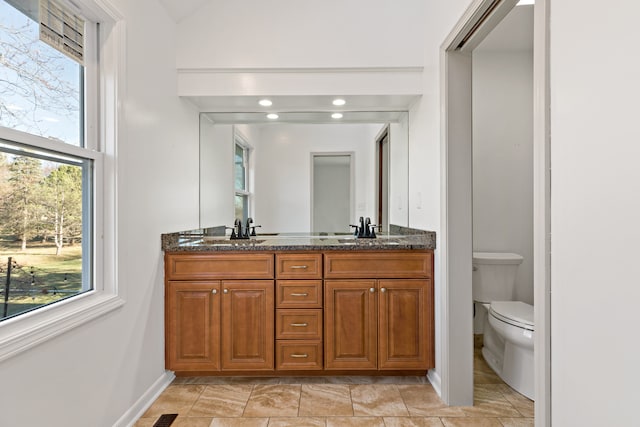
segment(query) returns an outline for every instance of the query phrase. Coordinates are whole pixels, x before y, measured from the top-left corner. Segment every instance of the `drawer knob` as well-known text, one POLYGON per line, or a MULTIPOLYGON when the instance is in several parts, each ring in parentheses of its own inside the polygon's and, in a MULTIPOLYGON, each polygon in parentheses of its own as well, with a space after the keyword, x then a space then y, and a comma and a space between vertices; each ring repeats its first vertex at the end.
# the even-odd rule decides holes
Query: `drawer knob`
POLYGON ((289 268, 293 269, 306 269, 309 267, 306 265, 294 265, 289 268))
POLYGON ((370 293, 374 293, 375 292, 375 288, 373 287, 372 286, 369 290, 370 293))
POLYGON ((293 358, 308 358, 308 354, 291 354, 290 356, 293 358))
POLYGON ((229 290, 228 292, 228 289, 224 289, 223 292, 224 294, 228 294, 229 290))
POLYGON ((217 289, 213 289, 211 292, 213 295, 214 293, 214 295, 218 293, 217 289))
POLYGON ((308 323, 291 323, 290 326, 297 327, 307 327, 308 325, 308 323))
POLYGON ((289 295, 293 296, 298 297, 307 297, 308 295, 308 293, 292 293, 289 295))
POLYGON ((387 292, 386 291, 386 288, 384 287, 383 287, 379 290, 383 293, 387 292))

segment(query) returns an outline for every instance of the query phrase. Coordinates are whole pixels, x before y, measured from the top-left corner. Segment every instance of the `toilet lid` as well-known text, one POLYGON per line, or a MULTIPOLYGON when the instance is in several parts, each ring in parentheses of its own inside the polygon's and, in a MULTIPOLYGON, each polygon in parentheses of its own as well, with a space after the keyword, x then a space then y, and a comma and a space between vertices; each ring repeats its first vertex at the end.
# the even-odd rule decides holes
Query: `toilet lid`
POLYGON ((519 301, 493 301, 490 306, 490 313, 495 317, 505 322, 525 329, 534 330, 534 319, 533 306, 519 301))

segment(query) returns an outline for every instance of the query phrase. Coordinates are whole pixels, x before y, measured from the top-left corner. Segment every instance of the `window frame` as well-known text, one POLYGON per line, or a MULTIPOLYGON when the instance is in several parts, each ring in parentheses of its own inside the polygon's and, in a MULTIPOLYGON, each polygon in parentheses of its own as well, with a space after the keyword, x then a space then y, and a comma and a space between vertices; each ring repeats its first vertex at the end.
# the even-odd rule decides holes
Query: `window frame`
MULTIPOLYGON (((247 213, 247 217, 251 217, 252 215, 253 194, 251 190, 251 162, 252 146, 248 143, 247 138, 242 135, 234 125, 233 130, 233 176, 234 196, 233 205, 235 210, 235 198, 239 196, 242 197, 246 197, 247 204, 246 209, 247 213), (243 151, 244 177, 245 189, 240 189, 236 188, 236 165, 235 160, 237 147, 241 147, 243 151)), ((244 222, 248 218, 239 218, 244 222)))
POLYGON ((117 198, 116 175, 116 147, 122 131, 118 125, 120 121, 120 113, 117 106, 124 93, 123 80, 125 65, 125 27, 123 17, 112 5, 102 0, 79 0, 81 11, 69 3, 70 7, 85 17, 91 28, 87 30, 86 46, 93 46, 85 60, 85 100, 84 123, 84 147, 79 147, 12 129, 0 127, 0 138, 54 152, 92 160, 93 164, 93 205, 91 211, 93 227, 92 256, 93 265, 92 272, 93 289, 89 291, 5 320, 0 323, 0 362, 71 330, 124 305, 123 296, 117 285, 116 254, 116 202, 117 198))

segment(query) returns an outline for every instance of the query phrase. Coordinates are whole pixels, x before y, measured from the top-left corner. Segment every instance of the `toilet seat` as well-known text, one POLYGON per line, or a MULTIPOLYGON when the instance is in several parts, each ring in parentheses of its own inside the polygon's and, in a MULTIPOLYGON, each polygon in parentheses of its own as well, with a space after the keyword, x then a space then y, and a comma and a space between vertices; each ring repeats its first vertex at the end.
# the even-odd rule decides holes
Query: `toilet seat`
POLYGON ((489 314, 497 319, 514 326, 531 331, 534 331, 534 319, 533 306, 520 301, 495 301, 490 303, 489 314))

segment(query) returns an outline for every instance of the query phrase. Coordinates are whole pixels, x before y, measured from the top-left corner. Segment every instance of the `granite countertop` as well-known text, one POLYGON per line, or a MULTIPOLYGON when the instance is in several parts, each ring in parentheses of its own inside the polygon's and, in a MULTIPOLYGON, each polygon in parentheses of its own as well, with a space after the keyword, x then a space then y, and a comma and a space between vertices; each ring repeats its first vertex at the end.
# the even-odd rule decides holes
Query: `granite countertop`
POLYGON ((361 238, 355 238, 352 234, 328 233, 273 233, 259 234, 247 240, 230 240, 228 235, 224 235, 224 227, 218 227, 163 234, 162 239, 162 250, 166 252, 269 251, 309 251, 330 250, 351 251, 374 250, 435 250, 436 240, 435 232, 396 226, 392 226, 389 233, 379 233, 375 239, 361 238))

